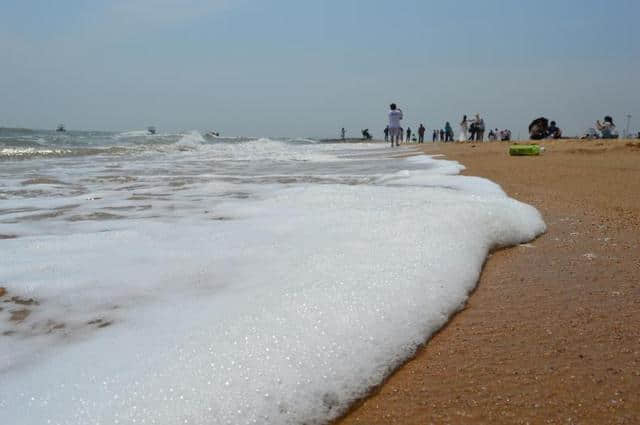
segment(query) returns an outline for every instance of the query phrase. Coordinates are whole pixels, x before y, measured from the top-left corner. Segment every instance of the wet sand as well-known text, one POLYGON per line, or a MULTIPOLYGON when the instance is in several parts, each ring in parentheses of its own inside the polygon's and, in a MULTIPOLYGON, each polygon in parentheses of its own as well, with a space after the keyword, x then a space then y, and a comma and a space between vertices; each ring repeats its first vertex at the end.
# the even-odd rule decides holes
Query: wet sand
POLYGON ((640 424, 640 142, 636 141, 552 141, 539 143, 547 149, 540 157, 510 157, 507 153, 509 144, 504 142, 478 143, 425 144, 420 147, 428 154, 443 154, 468 166, 464 174, 486 177, 500 184, 509 195, 538 208, 548 226, 548 232, 531 243, 493 253, 486 264, 477 288, 466 306, 406 364, 392 375, 378 390, 337 423, 342 424, 640 424))

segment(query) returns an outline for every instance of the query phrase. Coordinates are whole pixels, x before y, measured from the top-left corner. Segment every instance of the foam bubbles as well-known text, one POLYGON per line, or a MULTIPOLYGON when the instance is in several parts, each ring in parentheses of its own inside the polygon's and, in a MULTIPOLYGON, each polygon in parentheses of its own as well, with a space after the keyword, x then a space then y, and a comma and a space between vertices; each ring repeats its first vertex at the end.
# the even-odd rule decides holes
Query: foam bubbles
POLYGON ((205 142, 204 138, 199 132, 194 130, 188 133, 181 137, 177 144, 181 146, 196 146, 201 144, 205 142))
MULTIPOLYGON (((225 196, 213 203, 207 192, 226 193, 246 186, 236 182, 223 187, 208 179, 189 181, 188 189, 173 192, 166 202, 174 205, 173 213, 156 218, 136 213, 117 221, 55 221, 42 225, 45 232, 22 235, 19 223, 12 227, 21 237, 3 241, 0 280, 12 295, 35 300, 29 316, 19 323, 8 320, 9 309, 0 312, 0 331, 15 330, 0 346, 0 406, 4 422, 26 424, 78 424, 95 423, 320 424, 336 416, 404 361, 460 308, 475 285, 488 252, 495 247, 524 243, 544 231, 545 225, 536 209, 507 197, 497 185, 484 179, 454 175, 463 167, 455 162, 423 157, 385 162, 382 148, 314 145, 290 148, 278 142, 258 141, 238 147, 257 160, 264 143, 270 147, 263 156, 304 155, 307 161, 293 169, 297 175, 313 170, 315 179, 331 174, 335 183, 260 184, 253 180, 244 189, 252 196, 225 196), (341 160, 324 164, 322 160, 336 156, 341 149, 350 151, 341 160), (195 212, 206 207, 215 210, 216 219, 195 212)), ((113 203, 121 194, 104 186, 97 202, 113 203)), ((166 184, 166 176, 153 175, 153 185, 166 184)), ((290 172, 290 164, 277 173, 290 172)))

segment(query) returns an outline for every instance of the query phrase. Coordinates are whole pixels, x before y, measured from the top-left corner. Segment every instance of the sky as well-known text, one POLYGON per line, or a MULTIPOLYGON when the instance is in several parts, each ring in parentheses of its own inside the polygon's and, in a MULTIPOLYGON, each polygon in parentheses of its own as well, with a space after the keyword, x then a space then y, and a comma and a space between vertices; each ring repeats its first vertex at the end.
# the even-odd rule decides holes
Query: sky
POLYGON ((70 129, 129 130, 155 125, 159 130, 217 130, 224 135, 312 137, 337 137, 342 126, 354 137, 365 127, 380 137, 391 101, 403 108, 406 124, 415 129, 422 122, 429 130, 443 127, 446 120, 456 127, 463 114, 481 114, 489 128, 508 128, 524 137, 529 122, 540 115, 556 120, 568 135, 579 134, 605 115, 612 115, 622 133, 630 113, 632 129, 640 130, 640 28, 640 0, 397 0, 46 0, 0 0, 0 126, 51 128, 62 122, 70 129))

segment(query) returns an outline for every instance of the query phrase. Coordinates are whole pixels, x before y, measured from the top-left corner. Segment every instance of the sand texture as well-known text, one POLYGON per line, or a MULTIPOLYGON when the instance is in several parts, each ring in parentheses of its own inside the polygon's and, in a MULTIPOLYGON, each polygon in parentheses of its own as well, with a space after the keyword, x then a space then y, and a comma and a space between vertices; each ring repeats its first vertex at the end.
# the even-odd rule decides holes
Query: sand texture
POLYGON ((486 177, 500 184, 509 195, 539 208, 548 226, 548 232, 530 244, 494 252, 487 262, 477 289, 469 299, 467 308, 458 314, 403 367, 396 371, 379 390, 357 406, 338 423, 343 424, 640 424, 640 143, 636 141, 551 141, 540 143, 547 149, 540 157, 510 157, 507 153, 509 144, 504 142, 478 143, 425 144, 421 148, 428 154, 443 154, 468 166, 465 174, 486 177))

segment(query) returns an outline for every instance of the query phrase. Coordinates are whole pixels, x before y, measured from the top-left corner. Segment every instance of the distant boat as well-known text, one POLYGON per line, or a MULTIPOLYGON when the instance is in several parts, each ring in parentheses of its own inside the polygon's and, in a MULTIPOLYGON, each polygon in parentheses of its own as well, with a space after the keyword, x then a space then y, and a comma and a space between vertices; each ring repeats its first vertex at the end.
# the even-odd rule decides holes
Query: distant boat
POLYGON ((207 137, 219 137, 219 132, 209 131, 204 135, 207 137))
POLYGON ((150 126, 147 128, 148 134, 152 135, 155 135, 157 132, 156 128, 154 126, 150 126))
POLYGON ((66 132, 66 130, 64 124, 59 124, 56 129, 57 132, 66 132))

